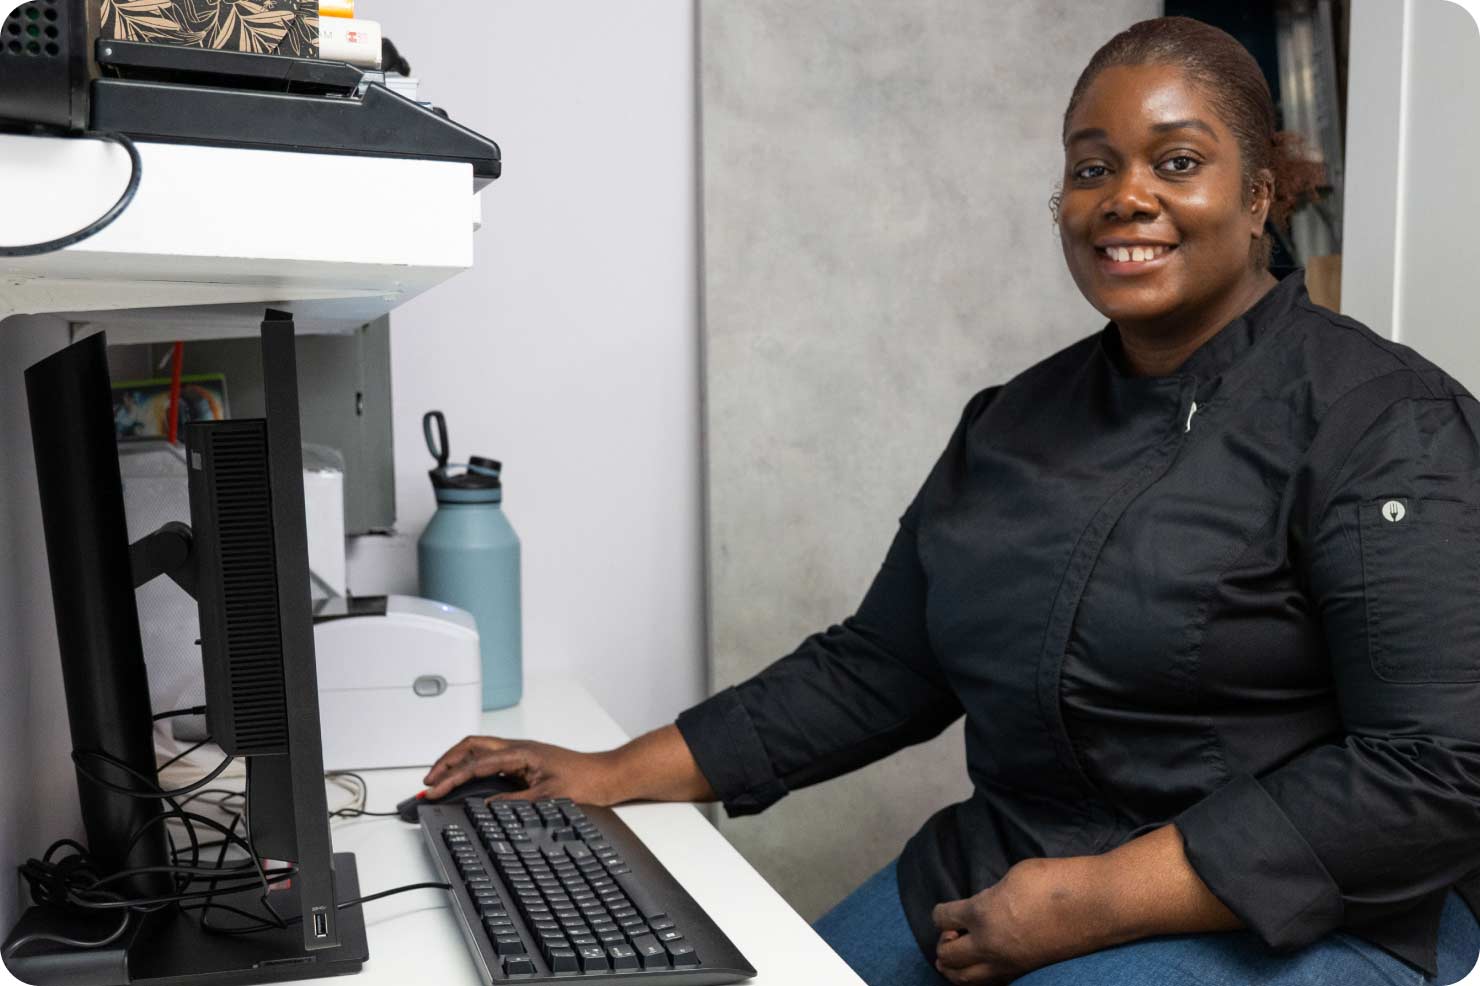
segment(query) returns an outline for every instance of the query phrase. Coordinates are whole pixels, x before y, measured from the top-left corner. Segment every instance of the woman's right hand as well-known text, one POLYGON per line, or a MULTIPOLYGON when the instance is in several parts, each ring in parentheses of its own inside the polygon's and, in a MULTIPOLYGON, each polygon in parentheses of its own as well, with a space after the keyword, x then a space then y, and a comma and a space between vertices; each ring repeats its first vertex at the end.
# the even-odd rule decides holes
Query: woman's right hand
POLYGON ((469 780, 503 774, 524 784, 527 790, 496 796, 505 799, 531 799, 566 797, 579 803, 603 806, 614 804, 627 798, 621 787, 621 774, 614 761, 615 751, 603 753, 582 753, 540 742, 503 739, 485 736, 468 736, 446 752, 433 766, 424 779, 427 798, 441 798, 457 786, 469 780))

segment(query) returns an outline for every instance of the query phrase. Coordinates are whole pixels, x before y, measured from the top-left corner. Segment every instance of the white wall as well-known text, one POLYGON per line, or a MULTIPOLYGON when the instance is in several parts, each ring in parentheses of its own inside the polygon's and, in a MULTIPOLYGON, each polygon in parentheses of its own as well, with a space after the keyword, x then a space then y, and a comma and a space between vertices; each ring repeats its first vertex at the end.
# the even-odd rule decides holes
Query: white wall
MULTIPOLYGON (((434 510, 420 421, 424 410, 440 408, 448 418, 454 462, 479 453, 505 462, 505 506, 522 539, 526 673, 565 669, 578 676, 624 728, 634 733, 662 724, 701 696, 703 667, 697 262, 694 14, 692 0, 614 4, 597 0, 446 0, 433 6, 411 0, 361 0, 360 12, 380 21, 422 82, 422 96, 501 144, 506 172, 483 192, 483 228, 476 238, 476 267, 403 307, 391 316, 398 527, 414 538, 434 510)), ((404 579, 415 555, 401 554, 404 579)))
POLYGON ((1480 337, 1477 326, 1474 272, 1479 268, 1480 185, 1474 180, 1473 167, 1480 151, 1480 28, 1472 14, 1449 0, 1354 0, 1352 9, 1347 157, 1348 162, 1342 296, 1344 311, 1374 328, 1417 349, 1473 390, 1480 393, 1480 337))

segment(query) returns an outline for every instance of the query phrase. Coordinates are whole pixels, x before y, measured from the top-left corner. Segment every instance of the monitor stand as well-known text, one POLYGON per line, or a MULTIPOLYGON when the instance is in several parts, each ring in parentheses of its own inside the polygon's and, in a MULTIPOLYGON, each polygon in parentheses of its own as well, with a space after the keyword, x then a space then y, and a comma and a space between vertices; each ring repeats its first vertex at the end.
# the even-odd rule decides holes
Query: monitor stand
MULTIPOLYGON (((78 949, 51 943, 32 942, 6 961, 11 972, 24 982, 43 986, 239 986, 357 973, 369 956, 362 909, 358 905, 337 910, 338 948, 305 952, 299 925, 242 935, 224 935, 201 929, 198 911, 182 913, 171 907, 140 920, 136 914, 134 930, 114 945, 96 949, 78 949)), ((12 933, 12 941, 38 930, 71 937, 106 936, 109 926, 118 927, 111 915, 100 918, 88 916, 85 929, 64 918, 53 908, 30 907, 12 933)), ((336 899, 342 902, 361 897, 353 853, 334 853, 336 899)), ((252 914, 262 913, 259 890, 252 890, 213 897, 213 903, 226 904, 252 914)), ((297 917, 299 894, 286 888, 271 895, 272 904, 282 918, 297 917)), ((222 909, 215 914, 215 922, 227 928, 245 920, 222 909)))

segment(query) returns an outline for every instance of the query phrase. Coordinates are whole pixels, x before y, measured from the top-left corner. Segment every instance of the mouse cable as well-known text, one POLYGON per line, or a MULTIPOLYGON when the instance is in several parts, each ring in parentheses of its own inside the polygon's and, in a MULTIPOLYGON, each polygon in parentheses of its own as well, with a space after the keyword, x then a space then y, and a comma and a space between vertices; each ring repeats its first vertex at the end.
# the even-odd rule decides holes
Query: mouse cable
POLYGON ((341 778, 347 778, 358 784, 359 788, 357 799, 358 807, 352 805, 329 812, 329 818, 384 817, 396 817, 401 813, 397 810, 385 811, 371 811, 366 809, 368 793, 368 785, 361 775, 353 771, 332 771, 325 774, 326 778, 337 783, 341 778))
POLYGON ((133 201, 140 183, 143 167, 139 152, 133 141, 122 133, 97 133, 86 136, 114 142, 124 148, 130 159, 131 168, 129 180, 123 192, 110 208, 98 218, 76 231, 54 239, 37 243, 18 245, 0 245, 0 257, 29 257, 53 252, 76 244, 94 235, 112 223, 133 201))

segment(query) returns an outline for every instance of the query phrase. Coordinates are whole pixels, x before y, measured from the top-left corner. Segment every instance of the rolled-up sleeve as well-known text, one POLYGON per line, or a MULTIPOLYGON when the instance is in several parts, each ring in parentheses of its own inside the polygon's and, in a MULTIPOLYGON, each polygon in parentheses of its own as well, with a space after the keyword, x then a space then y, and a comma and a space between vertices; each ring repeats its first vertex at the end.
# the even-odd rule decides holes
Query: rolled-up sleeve
POLYGON ((1266 774, 1236 777, 1176 818, 1192 866, 1216 895, 1272 948, 1304 946, 1339 926, 1360 926, 1435 905, 1435 897, 1480 866, 1480 408, 1467 394, 1402 398, 1386 407, 1348 450, 1323 505, 1317 504, 1300 565, 1324 634, 1345 735, 1305 752, 1266 774))
MULTIPOLYGON (((964 713, 936 659, 926 625, 927 579, 915 541, 920 514, 930 480, 905 513, 883 563, 855 614, 829 629, 806 639, 796 650, 740 684, 720 692, 680 715, 676 723, 699 767, 732 817, 762 811, 792 790, 827 780, 934 737, 964 713)), ((940 461, 957 456, 968 425, 999 389, 990 387, 970 401, 940 461)))

